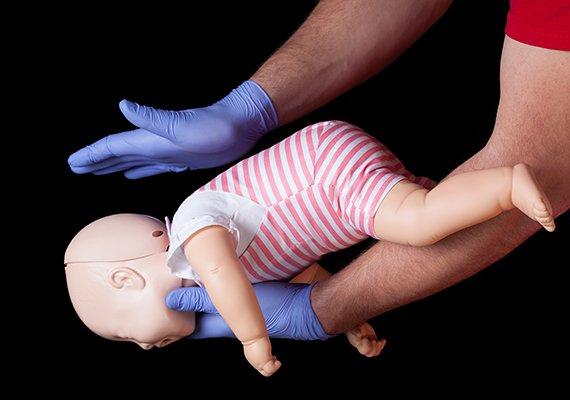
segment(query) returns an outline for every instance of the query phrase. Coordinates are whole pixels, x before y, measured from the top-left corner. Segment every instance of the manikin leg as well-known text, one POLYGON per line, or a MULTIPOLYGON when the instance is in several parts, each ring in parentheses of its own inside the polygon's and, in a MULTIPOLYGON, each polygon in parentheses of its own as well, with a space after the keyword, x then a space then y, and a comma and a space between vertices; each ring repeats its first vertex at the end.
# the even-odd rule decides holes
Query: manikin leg
POLYGON ((519 164, 513 167, 503 167, 469 172, 451 177, 443 181, 430 191, 416 184, 406 181, 399 182, 388 194, 381 204, 375 215, 374 224, 376 234, 382 239, 393 242, 418 246, 430 245, 459 230, 481 223, 515 207, 542 225, 549 231, 553 231, 555 227, 550 203, 538 184, 530 167, 524 164, 519 164))

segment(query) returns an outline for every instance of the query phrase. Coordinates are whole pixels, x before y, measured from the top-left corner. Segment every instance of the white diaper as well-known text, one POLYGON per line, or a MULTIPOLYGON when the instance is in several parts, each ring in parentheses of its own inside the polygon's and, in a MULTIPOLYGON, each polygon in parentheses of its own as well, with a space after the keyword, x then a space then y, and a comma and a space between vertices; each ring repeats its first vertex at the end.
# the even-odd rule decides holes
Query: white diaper
POLYGON ((167 220, 167 228, 170 241, 167 257, 167 263, 173 273, 178 277, 193 280, 200 284, 200 278, 187 261, 182 245, 192 234, 205 227, 217 225, 225 227, 233 234, 237 244, 236 253, 238 257, 242 255, 257 233, 266 216, 266 208, 250 199, 231 193, 207 191, 195 192, 183 202, 173 217, 172 224, 167 220))

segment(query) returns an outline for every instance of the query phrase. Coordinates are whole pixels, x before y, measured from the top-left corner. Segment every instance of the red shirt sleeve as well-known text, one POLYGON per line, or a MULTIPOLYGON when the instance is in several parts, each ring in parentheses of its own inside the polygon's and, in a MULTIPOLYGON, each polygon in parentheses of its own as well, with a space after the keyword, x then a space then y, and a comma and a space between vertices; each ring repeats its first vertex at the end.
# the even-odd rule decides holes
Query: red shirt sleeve
POLYGON ((570 51, 570 0, 510 0, 510 8, 507 19, 506 32, 509 37, 520 42, 531 45, 550 49, 570 51))

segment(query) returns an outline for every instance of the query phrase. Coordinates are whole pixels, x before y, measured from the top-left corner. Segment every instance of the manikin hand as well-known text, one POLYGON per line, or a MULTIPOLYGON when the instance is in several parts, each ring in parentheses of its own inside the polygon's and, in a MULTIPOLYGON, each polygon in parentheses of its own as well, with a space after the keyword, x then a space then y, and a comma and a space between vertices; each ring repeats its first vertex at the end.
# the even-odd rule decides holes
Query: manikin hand
POLYGON ((242 342, 244 350, 244 354, 249 363, 259 372, 266 377, 273 375, 281 366, 281 362, 277 360, 275 356, 272 355, 271 344, 268 336, 251 340, 247 342, 242 342))
MULTIPOLYGON (((325 340, 331 337, 323 329, 311 305, 310 296, 313 285, 284 283, 280 282, 265 282, 253 285, 254 291, 259 302, 261 310, 265 319, 269 336, 273 338, 286 338, 300 340, 325 340)), ((234 337, 233 333, 215 308, 205 290, 199 287, 188 287, 174 290, 167 296, 166 303, 169 308, 180 311, 192 311, 197 312, 196 331, 188 338, 197 339, 220 337, 234 337)))
POLYGON ((231 162, 248 152, 263 134, 275 128, 278 124, 276 111, 270 99, 260 86, 252 81, 246 81, 220 101, 208 107, 181 111, 168 111, 155 109, 124 100, 118 105, 124 116, 139 129, 110 135, 76 152, 69 157, 68 161, 72 171, 79 174, 90 173, 101 175, 126 170, 124 174, 127 178, 136 179, 168 172, 179 172, 189 169, 211 168, 231 162))
POLYGON ((378 339, 373 327, 369 323, 364 323, 347 332, 346 335, 351 345, 357 349, 359 353, 367 357, 373 357, 378 356, 385 346, 387 340, 383 339, 378 339))

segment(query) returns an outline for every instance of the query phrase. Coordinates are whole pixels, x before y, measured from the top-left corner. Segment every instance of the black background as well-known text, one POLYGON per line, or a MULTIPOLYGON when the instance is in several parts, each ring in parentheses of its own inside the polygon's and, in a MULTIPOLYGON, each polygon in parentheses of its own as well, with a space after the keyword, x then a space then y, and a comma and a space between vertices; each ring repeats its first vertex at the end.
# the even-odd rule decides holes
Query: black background
MULTIPOLYGON (((268 2, 229 5, 213 2, 207 5, 192 3, 184 8, 159 3, 124 12, 110 6, 93 5, 74 9, 59 40, 67 49, 61 72, 70 91, 65 105, 69 119, 62 131, 61 165, 65 190, 60 203, 65 210, 57 263, 63 268, 54 275, 62 321, 57 328, 59 341, 55 346, 59 362, 66 366, 64 378, 92 391, 116 384, 127 389, 183 388, 190 394, 205 388, 214 393, 229 388, 239 395, 246 388, 269 394, 287 388, 302 392, 311 388, 373 389, 379 396, 387 388, 443 392, 458 384, 464 393, 498 384, 509 391, 534 386, 547 390, 563 384, 568 341, 566 300, 567 260, 563 259, 562 245, 568 243, 568 218, 559 218, 556 234, 541 232, 503 260, 473 278, 424 301, 393 311, 372 321, 378 332, 387 337, 389 344, 379 359, 366 359, 357 354, 342 336, 323 343, 274 340, 274 352, 284 363, 279 373, 265 380, 248 366, 237 342, 228 340, 182 341, 160 350, 142 351, 137 345, 106 341, 91 333, 75 315, 67 295, 62 261, 68 242, 82 226, 106 214, 129 212, 170 217, 184 197, 219 173, 223 168, 129 181, 120 174, 102 177, 73 175, 65 162, 71 152, 107 134, 132 128, 116 107, 123 97, 160 108, 181 109, 210 105, 253 74, 258 66, 301 24, 316 2, 268 2)), ((309 123, 327 119, 348 120, 384 141, 414 173, 440 179, 483 146, 492 131, 499 95, 498 73, 507 5, 505 1, 456 1, 447 14, 415 45, 381 74, 313 113, 266 136, 255 149, 264 149, 309 123)), ((372 243, 367 242, 321 261, 331 271, 340 269, 372 243)))

